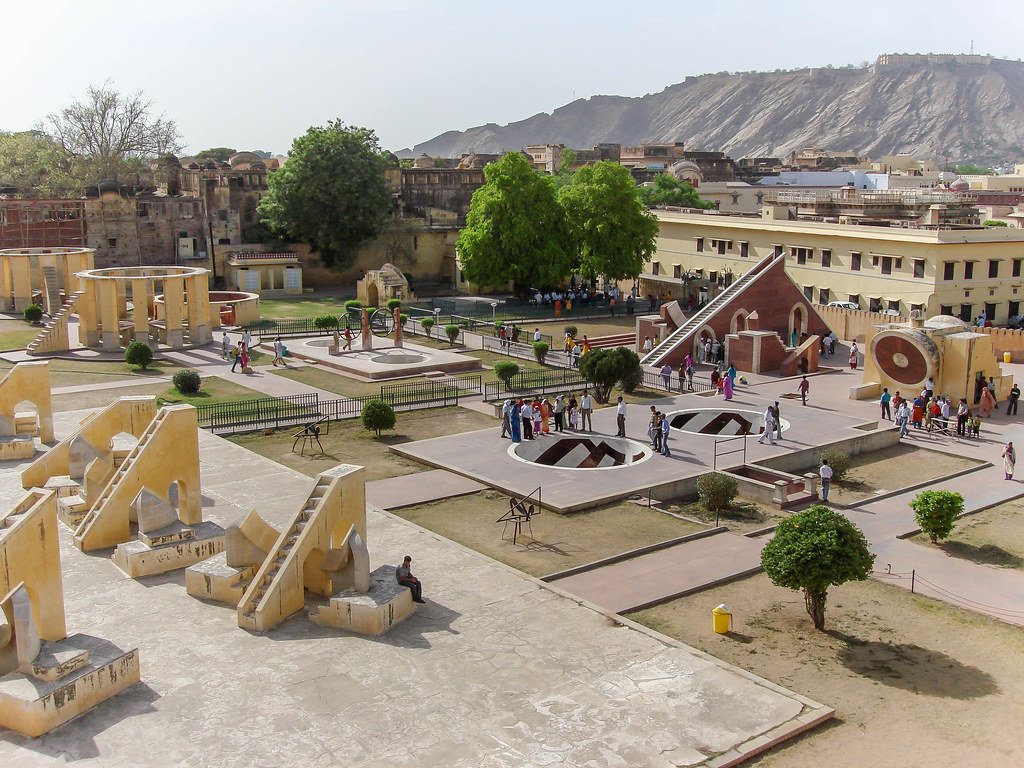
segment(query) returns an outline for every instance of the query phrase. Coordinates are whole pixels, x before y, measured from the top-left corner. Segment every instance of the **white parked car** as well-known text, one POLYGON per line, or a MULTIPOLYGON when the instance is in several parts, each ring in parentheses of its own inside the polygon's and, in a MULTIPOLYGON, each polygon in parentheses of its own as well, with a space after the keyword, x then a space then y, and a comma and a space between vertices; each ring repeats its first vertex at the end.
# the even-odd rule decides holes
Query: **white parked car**
POLYGON ((827 304, 828 307, 835 307, 839 308, 856 310, 860 309, 859 305, 855 303, 848 301, 832 301, 827 304))

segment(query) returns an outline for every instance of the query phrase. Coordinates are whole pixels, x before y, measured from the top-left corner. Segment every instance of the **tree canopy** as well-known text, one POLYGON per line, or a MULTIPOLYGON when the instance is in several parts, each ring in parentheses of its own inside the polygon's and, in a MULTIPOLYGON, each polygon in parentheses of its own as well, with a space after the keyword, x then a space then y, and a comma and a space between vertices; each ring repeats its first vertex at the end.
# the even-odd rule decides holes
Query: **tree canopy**
POLYGON ((616 280, 636 277, 653 255, 658 231, 657 219, 644 207, 635 182, 628 168, 610 161, 601 161, 580 169, 571 177, 571 181, 560 189, 558 198, 565 210, 578 255, 577 271, 586 278, 595 278, 600 275, 616 280))
POLYGON ((213 160, 221 162, 225 162, 233 155, 237 153, 236 149, 228 147, 213 147, 200 151, 194 155, 195 159, 199 161, 213 160))
POLYGON ((393 206, 392 195, 385 178, 386 161, 374 132, 370 129, 346 125, 336 119, 325 126, 311 127, 293 142, 286 164, 268 176, 268 192, 262 199, 258 209, 262 220, 275 232, 309 244, 329 266, 342 270, 351 265, 359 247, 379 234, 393 206))
POLYGON ((558 201, 551 178, 537 173, 523 154, 514 152, 484 167, 485 182, 473 195, 466 225, 459 234, 457 245, 463 273, 468 281, 484 286, 497 287, 512 281, 517 292, 523 292, 526 288, 557 284, 569 274, 573 266, 572 239, 563 209, 558 201))
POLYGON ((643 376, 639 358, 635 352, 624 347, 619 347, 614 349, 606 348, 594 350, 582 356, 579 365, 580 372, 593 386, 595 400, 599 403, 608 403, 613 387, 619 385, 625 392, 632 392, 642 381, 643 376))
POLYGON ((72 164, 72 175, 83 184, 93 184, 106 179, 119 180, 139 172, 142 161, 164 154, 180 151, 179 136, 175 122, 152 111, 152 104, 140 91, 125 95, 113 89, 108 82, 100 86, 89 86, 84 98, 47 117, 46 131, 60 147, 67 161, 72 164))
POLYGON ((60 146, 49 137, 38 131, 30 131, 11 133, 0 131, 0 186, 14 186, 21 194, 51 197, 74 196, 81 194, 81 186, 71 174, 69 164, 66 160, 60 146))
POLYGON ((823 505, 815 505, 780 522, 773 537, 762 551, 761 562, 771 581, 776 585, 804 592, 806 608, 817 629, 823 629, 826 599, 828 587, 851 581, 867 579, 875 562, 862 532, 844 516, 823 505))
POLYGON ((653 185, 646 185, 639 188, 642 201, 649 207, 658 206, 674 206, 698 209, 713 209, 716 205, 711 201, 701 199, 694 187, 687 182, 676 179, 672 174, 662 173, 654 177, 653 185))

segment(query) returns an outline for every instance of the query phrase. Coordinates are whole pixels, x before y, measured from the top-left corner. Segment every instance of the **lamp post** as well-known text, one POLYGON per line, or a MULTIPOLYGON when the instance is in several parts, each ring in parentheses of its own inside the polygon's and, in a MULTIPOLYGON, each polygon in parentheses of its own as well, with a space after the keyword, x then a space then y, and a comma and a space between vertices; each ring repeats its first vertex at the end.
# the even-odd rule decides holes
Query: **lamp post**
MULTIPOLYGON (((442 311, 440 307, 433 309, 433 311, 435 322, 435 326, 439 325, 440 316, 442 311)), ((429 339, 429 332, 428 337, 429 339)))
POLYGON ((496 308, 498 304, 497 302, 491 302, 490 305, 492 309, 492 325, 496 323, 496 308))

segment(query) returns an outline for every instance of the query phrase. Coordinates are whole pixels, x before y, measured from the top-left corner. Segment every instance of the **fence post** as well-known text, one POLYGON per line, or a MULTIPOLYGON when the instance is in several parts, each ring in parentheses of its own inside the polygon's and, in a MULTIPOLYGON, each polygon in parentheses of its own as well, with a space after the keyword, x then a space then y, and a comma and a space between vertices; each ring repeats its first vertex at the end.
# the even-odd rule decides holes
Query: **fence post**
POLYGON ((911 577, 911 589, 912 595, 915 591, 916 571, 917 570, 912 570, 911 577))

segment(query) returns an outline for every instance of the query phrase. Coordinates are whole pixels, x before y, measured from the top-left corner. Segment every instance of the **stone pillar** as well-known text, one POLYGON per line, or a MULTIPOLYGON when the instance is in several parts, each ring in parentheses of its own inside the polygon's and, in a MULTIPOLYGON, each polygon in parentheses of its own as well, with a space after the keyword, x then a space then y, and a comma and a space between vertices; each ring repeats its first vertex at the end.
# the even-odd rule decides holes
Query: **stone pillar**
POLYGON ((30 256, 15 256, 10 259, 11 289, 13 295, 14 311, 20 313, 32 303, 32 290, 30 256))
POLYGON ((183 345, 182 317, 184 306, 184 280, 179 277, 166 277, 164 281, 164 300, 166 336, 166 344, 173 349, 180 349, 183 345))
POLYGON ((135 341, 150 344, 150 332, 148 307, 151 293, 151 281, 146 278, 132 278, 131 285, 133 308, 134 332, 135 341))
POLYGON ((403 348, 403 330, 401 320, 401 307, 395 307, 392 311, 395 328, 395 348, 403 348))
POLYGON ((812 498, 817 499, 818 497, 818 491, 819 475, 812 473, 807 473, 803 475, 804 481, 804 489, 806 493, 810 494, 812 498))
POLYGON ((102 279, 98 281, 99 286, 97 307, 100 320, 101 332, 100 337, 102 349, 106 351, 118 351, 121 347, 119 328, 118 297, 117 281, 112 279, 102 279))
POLYGON ((363 351, 367 351, 372 350, 372 334, 370 330, 369 319, 369 313, 365 307, 361 309, 361 347, 363 351))
POLYGON ((80 280, 80 288, 83 294, 76 305, 79 321, 79 342, 88 347, 99 347, 99 334, 97 318, 97 286, 98 280, 92 279, 80 280))
POLYGON ((774 490, 772 502, 773 504, 781 508, 787 503, 788 497, 788 490, 789 482, 784 480, 778 480, 774 482, 774 490))
POLYGON ((0 306, 5 311, 11 308, 10 299, 12 290, 10 272, 10 265, 11 257, 7 255, 0 255, 0 306))
POLYGON ((206 273, 187 277, 187 312, 191 345, 203 345, 212 341, 212 331, 210 325, 210 314, 207 279, 206 273))
POLYGON ((118 318, 122 320, 127 320, 127 296, 128 282, 123 280, 114 281, 116 286, 118 307, 118 318))

